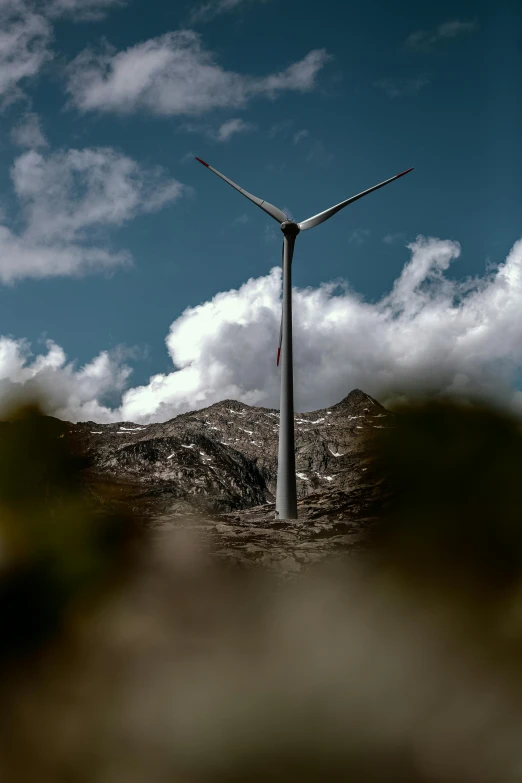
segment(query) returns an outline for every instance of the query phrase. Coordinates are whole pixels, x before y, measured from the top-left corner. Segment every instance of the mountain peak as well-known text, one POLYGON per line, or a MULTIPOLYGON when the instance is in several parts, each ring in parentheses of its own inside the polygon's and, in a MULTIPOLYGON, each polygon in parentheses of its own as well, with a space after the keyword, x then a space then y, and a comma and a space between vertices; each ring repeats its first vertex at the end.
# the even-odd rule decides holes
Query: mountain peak
POLYGON ((357 388, 352 390, 350 393, 332 408, 348 411, 354 414, 357 412, 363 412, 365 408, 372 410, 380 409, 378 411, 385 411, 384 407, 372 397, 361 390, 357 388))

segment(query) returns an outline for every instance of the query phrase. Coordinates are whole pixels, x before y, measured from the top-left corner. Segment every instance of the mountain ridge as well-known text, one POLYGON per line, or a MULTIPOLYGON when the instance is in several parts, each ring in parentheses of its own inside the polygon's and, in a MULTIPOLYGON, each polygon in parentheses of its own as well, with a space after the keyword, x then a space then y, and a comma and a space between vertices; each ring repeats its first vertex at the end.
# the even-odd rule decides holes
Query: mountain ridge
MULTIPOLYGON (((158 532, 185 526, 214 541, 216 553, 245 562, 286 563, 291 572, 338 546, 354 548, 389 497, 384 480, 371 468, 375 463, 374 440, 383 427, 394 426, 394 415, 361 389, 354 389, 335 405, 295 415, 296 471, 299 520, 275 520, 279 413, 276 409, 252 406, 228 398, 201 409, 186 412, 164 422, 145 425, 126 421, 103 424, 91 421, 72 423, 46 416, 46 426, 89 464, 84 470, 85 481, 96 500, 131 510, 149 527, 158 532)), ((0 438, 4 427, 16 425, 0 422, 0 438)))

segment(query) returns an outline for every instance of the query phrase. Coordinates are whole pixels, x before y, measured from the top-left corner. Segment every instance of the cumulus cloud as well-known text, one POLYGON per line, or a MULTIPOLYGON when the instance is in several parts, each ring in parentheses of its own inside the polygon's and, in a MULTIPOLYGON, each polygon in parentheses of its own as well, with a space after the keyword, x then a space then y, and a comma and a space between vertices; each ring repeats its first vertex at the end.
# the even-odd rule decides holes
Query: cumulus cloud
POLYGON ((88 420, 107 422, 115 420, 115 413, 103 404, 105 396, 122 392, 132 369, 123 364, 119 355, 104 351, 83 367, 76 368, 74 363, 68 363, 63 349, 49 339, 46 344, 46 352, 35 357, 26 341, 0 336, 0 417, 9 412, 13 405, 38 399, 43 402, 44 412, 69 421, 88 420))
POLYGON ((26 114, 16 126, 12 129, 11 134, 12 141, 19 146, 36 149, 42 147, 47 147, 48 143, 41 128, 39 118, 37 114, 31 112, 26 114))
POLYGON ((452 20, 441 24, 432 31, 419 30, 411 34, 406 40, 406 46, 410 48, 420 50, 430 48, 442 41, 454 38, 463 33, 474 31, 477 27, 477 20, 463 22, 458 20, 452 20))
POLYGON ((80 53, 68 66, 68 92, 73 103, 81 110, 111 111, 126 114, 142 109, 158 115, 176 115, 197 116, 216 108, 239 107, 255 96, 275 97, 282 92, 291 90, 306 91, 314 88, 317 75, 329 58, 324 49, 312 50, 302 59, 280 72, 261 77, 249 76, 226 70, 216 63, 212 53, 204 49, 199 34, 190 30, 180 30, 151 39, 119 52, 108 46, 102 51, 97 52, 89 48, 80 53))
MULTIPOLYGON (((412 256, 389 293, 376 303, 369 304, 343 284, 330 283, 294 291, 296 409, 311 410, 336 402, 356 386, 379 398, 387 399, 414 391, 482 393, 522 407, 522 394, 513 390, 513 378, 522 361, 522 314, 519 303, 522 292, 522 239, 515 244, 505 262, 482 278, 454 281, 443 276, 451 262, 459 258, 461 246, 453 241, 419 237, 408 246, 412 256)), ((185 311, 172 325, 166 343, 176 369, 171 373, 153 377, 149 384, 124 392, 121 418, 145 421, 162 419, 230 397, 249 403, 278 407, 279 377, 275 364, 280 312, 281 271, 279 266, 263 277, 250 280, 239 289, 216 295, 211 301, 185 311)))
POLYGON ((46 156, 33 149, 16 158, 11 171, 13 187, 18 200, 25 226, 19 233, 0 223, 0 282, 11 283, 22 278, 81 274, 93 269, 108 268, 131 262, 128 252, 112 252, 89 241, 88 233, 121 225, 140 214, 156 211, 179 198, 186 188, 180 183, 168 177, 160 168, 146 170, 130 158, 110 148, 58 151, 46 156))
MULTIPOLYGON (((420 236, 407 246, 411 255, 389 293, 370 304, 341 281, 322 284, 317 288, 294 289, 295 409, 302 411, 317 409, 337 402, 356 386, 385 403, 411 393, 445 393, 486 396, 522 412, 522 393, 514 389, 516 374, 522 364, 522 238, 514 245, 505 262, 480 277, 457 281, 444 277, 451 263, 457 260, 461 251, 458 242, 420 236)), ((64 388, 63 396, 48 410, 66 418, 146 422, 166 420, 180 413, 204 407, 225 398, 235 398, 249 404, 279 407, 279 372, 275 364, 280 318, 281 272, 280 265, 262 277, 250 279, 238 289, 218 293, 212 300, 185 310, 172 324, 166 342, 173 365, 172 372, 154 375, 147 384, 123 391, 121 406, 114 410, 103 404, 103 394, 124 387, 129 369, 102 353, 82 374, 66 364, 63 354, 54 343, 42 365, 53 379, 46 388, 64 388)), ((4 338, 0 352, 0 377, 16 383, 33 383, 37 362, 28 363, 25 345, 4 338)))

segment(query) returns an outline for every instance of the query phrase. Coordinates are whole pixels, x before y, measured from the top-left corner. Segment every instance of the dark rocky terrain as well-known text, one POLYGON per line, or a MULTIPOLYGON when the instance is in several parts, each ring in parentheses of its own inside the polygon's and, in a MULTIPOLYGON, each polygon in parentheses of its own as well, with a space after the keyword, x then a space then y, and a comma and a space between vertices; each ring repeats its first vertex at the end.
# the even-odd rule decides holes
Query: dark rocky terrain
POLYGON ((356 547, 388 497, 385 478, 368 471, 373 464, 375 437, 382 428, 393 426, 394 415, 358 388, 330 408, 295 415, 296 463, 299 521, 275 521, 275 504, 279 414, 276 410, 251 406, 229 399, 203 409, 183 414, 169 421, 147 425, 126 422, 99 424, 91 421, 74 424, 49 418, 49 425, 90 463, 84 474, 94 495, 109 503, 130 509, 159 534, 177 526, 197 530, 201 538, 210 542, 218 555, 295 570, 322 557, 333 548, 356 547))

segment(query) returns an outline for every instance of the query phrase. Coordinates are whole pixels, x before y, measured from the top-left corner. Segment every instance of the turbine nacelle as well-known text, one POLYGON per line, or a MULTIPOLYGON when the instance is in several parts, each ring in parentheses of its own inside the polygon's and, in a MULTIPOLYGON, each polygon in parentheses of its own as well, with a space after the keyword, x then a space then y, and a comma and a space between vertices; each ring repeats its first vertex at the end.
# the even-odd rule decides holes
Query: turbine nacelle
POLYGON ((284 220, 280 226, 281 230, 285 236, 291 236, 296 237, 300 231, 299 225, 295 222, 291 220, 284 220))

